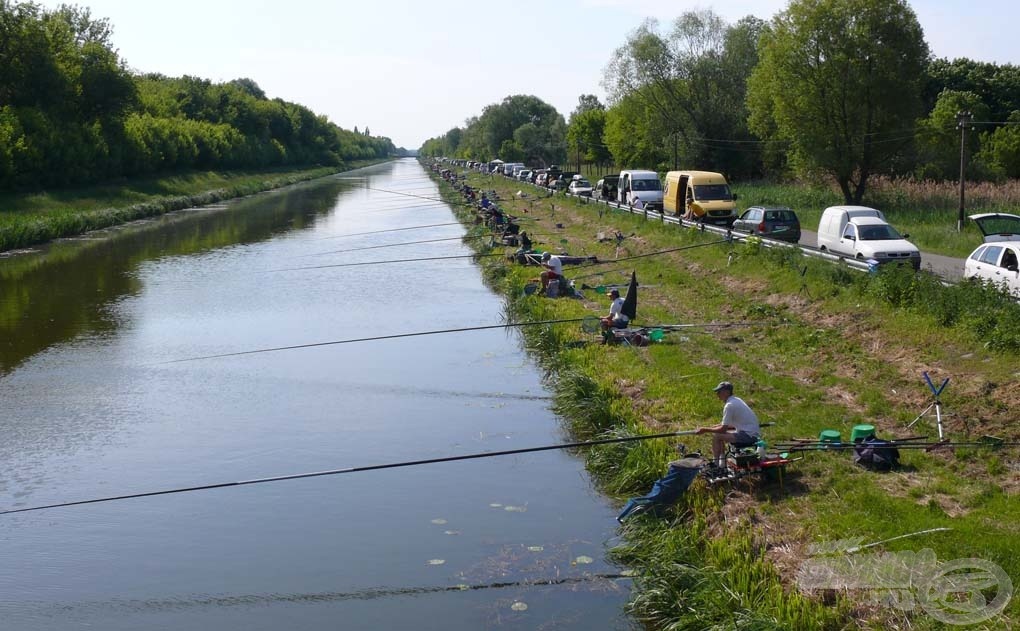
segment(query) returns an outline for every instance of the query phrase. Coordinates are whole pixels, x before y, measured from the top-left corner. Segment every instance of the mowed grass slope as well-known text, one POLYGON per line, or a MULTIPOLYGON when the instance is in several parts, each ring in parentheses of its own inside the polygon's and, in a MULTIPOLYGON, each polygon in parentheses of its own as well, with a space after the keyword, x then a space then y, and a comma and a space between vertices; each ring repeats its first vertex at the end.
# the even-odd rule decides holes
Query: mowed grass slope
MULTIPOLYGON (((768 441, 817 436, 822 429, 837 429, 847 439, 854 424, 869 423, 884 437, 924 433, 936 438, 933 416, 905 428, 932 400, 921 371, 952 380, 943 397, 949 435, 960 440, 991 434, 1016 441, 1020 382, 1014 331, 1017 305, 980 288, 941 289, 904 271, 869 276, 751 244, 717 243, 686 251, 566 272, 577 284, 624 283, 633 269, 641 284, 637 324, 723 322, 741 325, 668 332, 663 342, 644 348, 567 345, 591 337, 571 326, 533 332, 528 338, 554 370, 560 411, 581 435, 608 432, 654 432, 716 423, 721 409, 711 387, 728 378, 763 420, 776 423, 764 432, 768 441), (620 266, 625 270, 580 278, 620 266), (990 330, 1002 344, 987 344, 990 330)), ((747 480, 723 490, 695 486, 671 517, 640 519, 626 528, 627 542, 617 553, 644 573, 634 603, 635 615, 655 626, 785 628, 897 627, 944 628, 944 624, 918 610, 913 613, 869 605, 858 594, 839 598, 836 605, 798 595, 793 581, 812 544, 854 537, 867 543, 934 528, 953 529, 890 542, 876 551, 932 549, 940 560, 975 557, 993 561, 1020 583, 1020 459, 1016 450, 959 449, 955 452, 903 451, 901 470, 881 475, 853 466, 850 453, 808 453, 788 470, 781 484, 747 480), (706 599, 703 608, 692 610, 691 600, 706 599)), ((638 216, 564 198, 509 201, 522 184, 472 174, 470 184, 499 191, 510 211, 539 221, 521 226, 542 233, 562 224, 544 247, 611 259, 718 240, 718 236, 647 222, 638 216), (629 235, 619 244, 597 242, 597 233, 629 235)), ((607 491, 620 497, 645 493, 676 453, 666 440, 592 451, 588 465, 607 491)), ((522 288, 538 269, 515 267, 488 272, 510 296, 511 306, 521 320, 606 313, 609 299, 587 290, 585 301, 522 296, 522 288)), ((1007 628, 1020 623, 1020 601, 1014 600, 1001 617, 983 623, 986 628, 1007 628)), ((708 440, 692 436, 687 447, 708 451, 708 440)))

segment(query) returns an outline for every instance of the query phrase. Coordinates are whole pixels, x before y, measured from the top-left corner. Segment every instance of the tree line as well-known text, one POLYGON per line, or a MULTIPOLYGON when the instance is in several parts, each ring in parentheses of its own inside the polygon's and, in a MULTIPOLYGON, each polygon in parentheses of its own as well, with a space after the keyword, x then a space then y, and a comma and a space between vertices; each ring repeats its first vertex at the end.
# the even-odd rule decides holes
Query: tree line
POLYGON ((823 175, 838 184, 848 202, 860 203, 874 174, 950 181, 959 177, 961 144, 960 120, 966 121, 966 178, 974 180, 1000 180, 1020 177, 1020 69, 1015 65, 933 58, 915 13, 905 0, 795 0, 769 21, 749 16, 730 24, 710 10, 687 11, 663 28, 656 19, 647 19, 614 51, 602 76, 608 104, 584 94, 566 124, 553 108, 533 96, 513 96, 422 146, 421 153, 487 160, 528 161, 533 164, 570 161, 667 170, 681 168, 720 171, 736 179, 823 175))
POLYGON ((337 166, 347 161, 386 157, 397 152, 390 139, 343 129, 303 106, 280 99, 271 99, 249 78, 220 83, 194 77, 171 78, 157 74, 138 75, 130 72, 111 45, 112 28, 108 20, 93 18, 88 9, 65 5, 50 11, 34 3, 0 0, 0 190, 9 191, 91 184, 124 176, 139 176, 190 169, 251 168, 314 164, 337 166))

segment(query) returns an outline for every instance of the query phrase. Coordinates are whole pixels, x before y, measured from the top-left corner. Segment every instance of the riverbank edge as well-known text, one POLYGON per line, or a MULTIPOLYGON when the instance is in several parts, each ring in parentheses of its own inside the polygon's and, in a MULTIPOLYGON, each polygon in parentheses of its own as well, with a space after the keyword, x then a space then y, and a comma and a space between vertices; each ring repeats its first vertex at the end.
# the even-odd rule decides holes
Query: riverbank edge
MULTIPOLYGON (((608 558, 635 571, 634 590, 626 612, 650 628, 700 629, 718 625, 746 628, 841 629, 851 623, 851 604, 842 598, 824 604, 784 587, 780 572, 765 554, 766 546, 761 531, 736 532, 715 527, 725 499, 724 489, 704 486, 701 493, 687 493, 658 520, 633 519, 620 527, 621 544, 607 551, 608 558), (689 620, 670 616, 677 608, 699 609, 689 620), (731 597, 736 597, 745 611, 734 611, 731 597)), ((610 369, 605 365, 583 364, 562 351, 570 345, 558 327, 521 327, 527 351, 536 357, 547 374, 546 382, 554 397, 553 411, 562 418, 572 439, 583 440, 649 433, 618 412, 632 403, 623 393, 603 385, 610 369)), ((619 490, 631 486, 635 478, 645 479, 671 458, 672 445, 662 440, 592 447, 584 455, 586 467, 601 494, 622 502, 627 495, 619 490)), ((503 257, 488 257, 477 261, 487 285, 505 297, 508 321, 539 321, 562 317, 549 302, 524 299, 524 277, 512 270, 503 257)), ((471 236, 484 233, 452 187, 429 170, 441 193, 471 236)), ((491 252, 492 246, 474 239, 468 245, 481 254, 491 252)))
POLYGON ((78 236, 94 231, 189 208, 198 208, 225 201, 244 197, 387 162, 396 158, 360 161, 339 167, 318 167, 293 171, 286 175, 253 181, 251 174, 237 177, 235 184, 197 193, 155 196, 146 201, 120 207, 97 208, 66 214, 27 213, 19 215, 16 220, 0 228, 0 252, 41 245, 57 239, 78 236))

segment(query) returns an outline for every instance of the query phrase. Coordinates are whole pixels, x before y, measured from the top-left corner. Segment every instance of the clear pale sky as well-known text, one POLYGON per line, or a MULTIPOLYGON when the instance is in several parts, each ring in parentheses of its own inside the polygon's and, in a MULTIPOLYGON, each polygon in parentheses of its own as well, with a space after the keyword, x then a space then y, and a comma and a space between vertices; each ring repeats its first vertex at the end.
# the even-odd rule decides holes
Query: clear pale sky
MULTIPOLYGON (((63 0, 91 8, 93 16, 109 18, 114 28, 113 44, 131 69, 174 76, 192 75, 220 82, 242 77, 254 79, 270 97, 301 103, 347 129, 369 127, 372 134, 389 136, 396 145, 411 149, 480 113, 483 107, 511 94, 534 94, 568 116, 582 93, 593 93, 604 99, 600 76, 612 53, 646 17, 656 17, 664 27, 683 11, 709 7, 730 23, 750 13, 767 20, 788 4, 777 0, 719 0, 689 4, 672 0, 523 0, 501 1, 310 0, 268 1, 181 0, 156 4, 139 0, 63 0)), ((1010 0, 917 0, 912 3, 934 56, 1020 64, 1016 27, 1020 22, 1020 3, 1010 0)), ((60 0, 45 0, 43 6, 56 7, 60 0)))

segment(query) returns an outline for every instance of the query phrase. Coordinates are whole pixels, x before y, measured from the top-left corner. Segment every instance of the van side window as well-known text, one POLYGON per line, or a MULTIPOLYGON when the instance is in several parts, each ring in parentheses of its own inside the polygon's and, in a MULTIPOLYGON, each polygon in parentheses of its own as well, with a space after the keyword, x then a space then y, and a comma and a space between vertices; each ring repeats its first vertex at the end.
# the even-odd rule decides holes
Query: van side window
POLYGON ((855 228, 852 224, 848 224, 844 229, 843 233, 842 238, 848 238, 852 239, 856 238, 856 232, 855 228))

